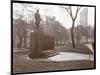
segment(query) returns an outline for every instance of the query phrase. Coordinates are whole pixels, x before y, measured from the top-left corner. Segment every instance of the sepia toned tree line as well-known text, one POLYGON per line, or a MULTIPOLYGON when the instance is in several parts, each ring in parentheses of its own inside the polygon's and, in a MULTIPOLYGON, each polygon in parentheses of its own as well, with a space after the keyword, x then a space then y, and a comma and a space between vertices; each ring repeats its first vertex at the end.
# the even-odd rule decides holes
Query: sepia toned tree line
MULTIPOLYGON (((21 11, 23 11, 21 13, 15 12, 15 16, 19 17, 17 19, 13 18, 14 22, 13 27, 13 33, 14 31, 13 35, 14 35, 13 39, 15 39, 13 42, 17 42, 16 41, 15 37, 16 39, 16 36, 19 40, 19 42, 17 46, 18 48, 22 48, 22 44, 24 40, 24 48, 27 48, 27 41, 26 43, 27 40, 28 32, 31 31, 29 32, 33 31, 33 33, 35 28, 34 15, 35 9, 31 11, 33 13, 26 15, 23 14, 25 13, 23 12, 28 11, 27 8, 29 6, 22 4, 22 6, 23 6, 21 11), (28 21, 28 22, 23 19, 25 16, 29 16, 28 19, 31 17, 32 17, 32 19, 28 21)), ((45 25, 46 27, 45 26, 43 30, 46 30, 47 35, 48 33, 49 31, 51 35, 52 34, 56 39, 57 40, 62 40, 60 41, 64 40, 68 40, 69 39, 68 35, 69 37, 67 29, 65 29, 59 21, 57 21, 55 17, 45 16, 46 21, 45 19, 44 24, 42 21, 40 26, 41 28, 41 25, 45 25)))
MULTIPOLYGON (((46 27, 42 30, 47 30, 43 32, 45 33, 44 34, 50 35, 55 37, 56 40, 62 41, 63 40, 64 41, 69 39, 69 34, 67 30, 67 29, 64 28, 59 21, 53 20, 53 18, 52 17, 48 17, 45 22, 46 23, 44 23, 46 27)), ((19 40, 19 43, 17 47, 20 48, 21 48, 22 41, 24 40, 24 48, 26 48, 26 39, 28 31, 26 30, 33 30, 34 32, 34 26, 35 24, 33 20, 29 22, 29 24, 21 19, 18 19, 16 20, 14 26, 15 24, 14 28, 15 26, 14 32, 16 29, 16 34, 14 33, 15 36, 18 36, 19 40)))
POLYGON ((57 40, 63 39, 64 40, 68 40, 69 38, 69 34, 68 30, 64 27, 63 26, 59 21, 58 22, 54 16, 52 17, 45 16, 47 17, 45 18, 47 18, 45 23, 47 23, 44 25, 48 26, 46 28, 48 33, 48 30, 50 34, 54 36, 57 40))
MULTIPOLYGON (((17 17, 17 19, 13 18, 13 43, 15 43, 16 41, 19 41, 17 45, 17 48, 22 48, 22 43, 24 41, 24 48, 26 48, 26 41, 28 40, 26 38, 27 37, 27 33, 29 28, 29 25, 28 25, 27 21, 23 20, 24 16, 25 16, 24 13, 25 11, 29 11, 30 12, 29 10, 26 8, 31 7, 31 6, 25 4, 20 4, 22 6, 21 11, 18 11, 16 10, 14 12, 14 16, 17 17), (19 38, 16 40, 16 38, 19 38)), ((25 15, 29 18, 30 18, 30 14, 25 15)), ((32 12, 32 11, 31 11, 32 12)))
POLYGON ((79 26, 75 27, 75 33, 76 45, 81 45, 83 42, 84 44, 90 42, 92 43, 94 40, 94 27, 87 25, 88 26, 78 25, 79 26), (84 36, 85 39, 83 39, 84 36))
POLYGON ((77 46, 75 45, 80 45, 81 43, 82 37, 85 37, 85 41, 89 42, 88 41, 90 38, 93 42, 94 38, 94 28, 90 26, 86 25, 80 25, 76 27, 75 28, 75 23, 78 16, 78 14, 80 10, 82 7, 78 6, 76 6, 76 11, 75 11, 72 10, 73 6, 63 7, 62 5, 63 10, 64 8, 70 16, 72 22, 72 26, 70 30, 71 34, 72 46, 74 48, 77 46), (73 13, 74 12, 74 15, 73 13), (75 39, 76 39, 76 40, 75 41, 75 39))
MULTIPOLYGON (((73 6, 69 6, 65 7, 60 7, 64 9, 62 10, 66 10, 66 14, 69 14, 70 18, 72 22, 72 27, 71 25, 70 34, 67 28, 66 30, 65 26, 64 28, 63 25, 58 21, 57 21, 55 16, 51 17, 49 16, 45 16, 45 19, 47 19, 40 24, 44 26, 44 32, 53 36, 57 39, 56 40, 68 40, 71 38, 68 36, 72 35, 71 36, 72 47, 74 48, 78 45, 81 44, 82 38, 82 37, 86 37, 87 40, 86 41, 90 39, 91 37, 93 40, 94 36, 93 37, 94 33, 94 29, 89 26, 85 26, 81 25, 75 26, 75 23, 78 16, 79 10, 80 12, 81 7, 77 6, 76 7, 76 11, 75 11, 72 10, 73 6), (74 12, 74 15, 73 13, 74 12)), ((17 16, 17 19, 13 18, 14 22, 13 27, 13 42, 17 41, 15 40, 16 36, 19 40, 19 42, 17 46, 19 48, 23 47, 21 46, 23 41, 24 41, 24 48, 27 48, 27 37, 29 32, 34 31, 35 27, 34 17, 35 9, 34 7, 32 10, 28 10, 28 6, 29 7, 31 8, 32 7, 24 4, 21 5, 23 6, 20 14, 17 12, 16 11, 14 15, 17 16), (24 13, 26 11, 31 12, 26 15, 24 13), (27 20, 24 20, 24 17, 27 16, 27 20), (31 19, 31 20, 28 19, 32 18, 31 19)))
POLYGON ((71 31, 71 35, 72 45, 74 49, 75 47, 75 41, 74 36, 75 38, 74 33, 75 21, 76 21, 77 17, 77 16, 81 8, 82 7, 78 6, 76 7, 76 11, 72 11, 72 7, 74 6, 69 6, 67 7, 63 7, 67 12, 70 16, 72 23, 71 31), (72 13, 75 12, 75 15, 72 13))

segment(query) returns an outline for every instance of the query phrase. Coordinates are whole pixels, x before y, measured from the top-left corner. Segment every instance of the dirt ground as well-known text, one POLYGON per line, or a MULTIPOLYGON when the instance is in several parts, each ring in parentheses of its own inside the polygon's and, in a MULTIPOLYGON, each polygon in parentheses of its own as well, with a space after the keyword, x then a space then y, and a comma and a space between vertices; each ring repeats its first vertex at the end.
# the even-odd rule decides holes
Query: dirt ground
POLYGON ((48 61, 50 60, 46 61, 42 61, 38 60, 40 61, 35 61, 34 59, 32 60, 28 60, 23 58, 21 54, 21 58, 18 54, 18 56, 15 56, 13 60, 13 73, 21 73, 30 72, 34 72, 49 71, 62 70, 66 70, 81 69, 89 69, 94 68, 94 61, 86 60, 80 60, 66 61, 48 61))

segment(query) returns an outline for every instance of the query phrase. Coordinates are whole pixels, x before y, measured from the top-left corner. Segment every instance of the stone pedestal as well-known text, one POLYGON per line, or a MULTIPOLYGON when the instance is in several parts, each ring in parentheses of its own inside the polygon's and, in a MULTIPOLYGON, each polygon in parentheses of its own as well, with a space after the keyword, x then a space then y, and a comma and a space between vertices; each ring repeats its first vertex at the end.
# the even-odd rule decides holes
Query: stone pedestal
MULTIPOLYGON (((31 32, 30 41, 30 50, 29 57, 32 58, 38 58, 42 57, 42 53, 45 51, 54 50, 54 45, 55 47, 54 42, 54 37, 52 36, 42 34, 34 32, 32 34, 31 32)), ((49 52, 49 54, 50 54, 50 53, 49 52)))

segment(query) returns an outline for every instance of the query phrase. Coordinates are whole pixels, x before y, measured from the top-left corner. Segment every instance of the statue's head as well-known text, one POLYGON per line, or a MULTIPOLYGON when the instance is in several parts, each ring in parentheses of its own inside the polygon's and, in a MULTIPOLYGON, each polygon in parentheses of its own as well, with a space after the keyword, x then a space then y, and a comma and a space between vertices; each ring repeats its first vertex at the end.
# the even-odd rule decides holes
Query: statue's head
POLYGON ((39 9, 37 9, 37 13, 39 13, 39 9))

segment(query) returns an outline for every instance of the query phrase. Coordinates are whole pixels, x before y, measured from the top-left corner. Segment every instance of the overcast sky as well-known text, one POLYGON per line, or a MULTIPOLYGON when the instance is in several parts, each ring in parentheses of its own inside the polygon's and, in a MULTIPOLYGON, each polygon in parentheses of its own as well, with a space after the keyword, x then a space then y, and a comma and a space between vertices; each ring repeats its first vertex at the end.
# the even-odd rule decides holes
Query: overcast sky
MULTIPOLYGON (((57 20, 66 28, 70 28, 71 26, 71 22, 72 24, 71 19, 68 13, 62 8, 59 7, 61 6, 53 5, 48 5, 34 4, 29 4, 33 7, 27 9, 32 10, 33 10, 35 14, 37 8, 38 10, 39 8, 41 17, 43 17, 43 15, 47 15, 52 17, 53 16, 57 17, 56 18, 56 20, 57 20), (35 10, 32 8, 36 8, 35 10)), ((94 23, 94 7, 87 7, 88 8, 88 25, 92 25, 93 27, 94 23)), ((18 13, 21 13, 22 9, 21 10, 22 7, 23 6, 17 3, 14 3, 13 7, 13 11, 17 10, 21 12, 18 13)), ((85 7, 82 7, 79 13, 78 12, 78 17, 77 17, 75 25, 79 25, 80 24, 79 20, 80 22, 80 12, 85 8, 87 8, 85 7)), ((74 6, 72 10, 73 10, 73 14, 75 14, 76 6, 74 6)), ((26 11, 25 13, 24 11, 24 15, 26 13, 30 13, 26 11)))

